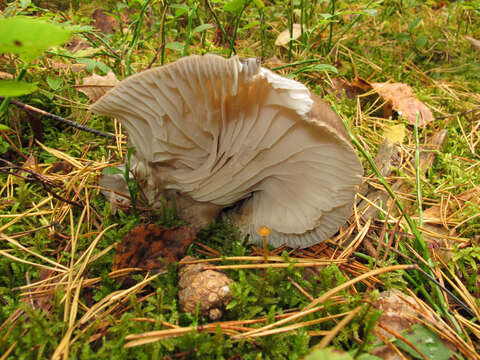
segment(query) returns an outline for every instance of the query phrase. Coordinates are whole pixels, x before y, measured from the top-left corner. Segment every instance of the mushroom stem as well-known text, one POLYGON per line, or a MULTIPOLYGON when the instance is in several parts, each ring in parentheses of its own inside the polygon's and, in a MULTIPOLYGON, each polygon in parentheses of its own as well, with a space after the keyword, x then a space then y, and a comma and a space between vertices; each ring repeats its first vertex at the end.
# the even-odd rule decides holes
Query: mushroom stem
POLYGON ((264 259, 264 263, 267 263, 268 261, 268 255, 269 255, 267 243, 267 238, 270 233, 271 232, 269 228, 265 226, 261 226, 258 230, 258 234, 263 238, 263 243, 264 259))

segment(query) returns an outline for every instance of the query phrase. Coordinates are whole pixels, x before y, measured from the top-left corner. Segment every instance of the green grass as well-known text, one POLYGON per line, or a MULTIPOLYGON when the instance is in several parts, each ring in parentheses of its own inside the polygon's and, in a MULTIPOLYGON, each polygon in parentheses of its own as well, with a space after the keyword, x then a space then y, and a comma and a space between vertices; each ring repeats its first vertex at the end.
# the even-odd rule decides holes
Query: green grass
MULTIPOLYGON (((74 54, 66 46, 48 50, 36 61, 27 63, 10 54, 0 56, 1 69, 25 81, 38 84, 40 91, 18 98, 23 102, 105 132, 114 132, 113 121, 87 113, 88 99, 74 87, 92 72, 104 76, 110 69, 121 79, 151 66, 159 66, 190 54, 216 53, 224 56, 259 57, 268 65, 276 57, 275 71, 304 83, 314 92, 330 101, 347 123, 368 175, 373 175, 378 183, 391 184, 392 179, 384 179, 370 166, 388 125, 403 123, 407 130, 403 153, 415 165, 415 150, 440 129, 448 129, 448 139, 426 175, 400 169, 395 173, 405 178, 406 190, 390 193, 400 205, 391 214, 400 219, 403 210, 407 222, 398 229, 411 236, 396 235, 398 252, 389 251, 384 266, 415 263, 444 283, 457 297, 470 296, 477 309, 480 305, 478 288, 480 205, 476 197, 461 205, 454 198, 480 184, 478 145, 468 145, 480 138, 477 127, 480 110, 479 56, 464 38, 465 34, 480 39, 480 5, 478 1, 434 1, 394 0, 386 2, 370 0, 291 1, 221 0, 97 2, 76 0, 62 9, 44 2, 12 1, 5 4, 3 16, 22 15, 40 16, 73 29, 74 37, 89 43, 90 48, 74 54), (409 126, 403 118, 382 119, 381 103, 373 96, 350 99, 329 94, 330 78, 341 77, 353 82, 355 76, 375 82, 402 82, 412 86, 418 98, 432 109, 437 119, 423 130, 409 126), (455 232, 470 243, 457 243, 447 267, 434 256, 433 246, 423 236, 415 219, 433 203, 456 209, 449 230, 460 224, 455 232), (91 14, 100 4, 122 23, 122 31, 101 35, 90 25, 91 14), (296 23, 303 24, 303 35, 282 48, 273 45, 278 34, 296 23), (74 74, 67 66, 77 63, 86 64, 86 69, 74 74), (444 276, 465 284, 465 291, 450 285, 444 276), (424 202, 414 200, 420 194, 424 202), (61 61, 67 68, 58 68, 61 61)), ((176 263, 140 290, 130 292, 116 302, 109 303, 96 319, 77 323, 96 304, 128 286, 109 278, 115 251, 102 252, 118 242, 142 220, 172 227, 182 223, 169 203, 160 212, 121 210, 114 214, 96 187, 102 168, 122 158, 113 141, 43 118, 43 144, 80 161, 82 168, 74 168, 77 178, 67 177, 60 171, 49 173, 57 194, 82 204, 38 215, 15 218, 10 215, 29 212, 50 195, 38 181, 0 172, 0 228, 0 232, 15 238, 27 249, 67 267, 80 259, 101 231, 114 224, 98 241, 91 256, 102 255, 89 263, 81 274, 85 280, 99 278, 96 283, 83 287, 79 294, 80 305, 72 320, 77 325, 70 336, 69 359, 128 359, 154 359, 181 354, 191 359, 302 359, 323 339, 317 333, 332 331, 339 320, 330 320, 284 333, 236 340, 218 328, 212 333, 198 331, 133 348, 124 348, 128 334, 167 329, 166 323, 184 327, 206 325, 211 320, 178 311, 176 263), (69 243, 76 238, 76 251, 72 252, 69 243)), ((59 285, 49 295, 46 304, 18 288, 52 275, 22 260, 45 265, 51 264, 2 239, 0 261, 0 354, 10 353, 4 359, 50 359, 68 332, 72 309, 65 300, 73 302, 75 290, 59 285)), ((478 322, 444 295, 442 290, 418 271, 397 271, 380 275, 381 284, 360 282, 336 294, 346 302, 327 301, 324 308, 297 321, 310 321, 360 308, 356 316, 335 335, 329 345, 364 360, 377 342, 372 331, 379 314, 372 306, 379 292, 388 289, 412 290, 467 342, 469 337, 478 344, 478 338, 453 316, 455 310, 478 326, 478 322)), ((222 321, 240 321, 266 317, 265 322, 247 326, 258 327, 274 323, 276 316, 306 308, 312 301, 293 285, 297 284, 314 298, 355 277, 345 266, 335 264, 319 269, 314 276, 292 264, 289 268, 251 269, 229 269, 224 272, 233 279, 233 301, 229 304, 222 321)), ((20 166, 32 154, 42 170, 61 159, 36 144, 27 114, 14 106, 3 103, 0 122, 11 129, 0 134, 0 157, 20 166)), ((216 222, 200 232, 197 239, 224 257, 251 255, 253 250, 229 220, 216 222)), ((348 261, 361 265, 360 275, 374 269, 374 257, 360 246, 348 261)), ((387 241, 396 224, 389 223, 381 239, 379 230, 368 230, 371 243, 387 241)), ((187 249, 187 254, 207 259, 196 243, 187 249)), ((39 208, 50 211, 58 203, 54 197, 39 208)), ((330 243, 320 254, 331 254, 336 245, 330 243)), ((134 283, 142 282, 147 274, 135 274, 134 283)), ((124 160, 127 152, 125 144, 122 149, 124 160)), ((220 264, 236 264, 225 259, 220 264)), ((375 222, 381 228, 385 219, 375 222)), ((282 256, 289 262, 285 248, 282 256)))

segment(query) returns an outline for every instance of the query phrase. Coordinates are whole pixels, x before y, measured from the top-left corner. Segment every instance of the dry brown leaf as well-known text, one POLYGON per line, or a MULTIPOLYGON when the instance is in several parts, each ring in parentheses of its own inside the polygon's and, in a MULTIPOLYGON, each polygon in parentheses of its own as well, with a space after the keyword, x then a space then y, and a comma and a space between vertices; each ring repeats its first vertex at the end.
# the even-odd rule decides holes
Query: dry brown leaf
POLYGON ((166 229, 158 225, 150 224, 140 224, 129 232, 118 246, 115 257, 112 272, 124 268, 135 267, 150 271, 163 269, 164 263, 159 259, 162 258, 169 263, 179 261, 184 255, 184 249, 194 241, 197 231, 187 226, 183 226, 172 229, 166 229))
POLYGON ((45 172, 48 174, 69 174, 73 169, 73 165, 64 160, 63 160, 53 163, 52 165, 47 168, 45 172))
MULTIPOLYGON (((409 328, 413 325, 419 322, 415 319, 418 314, 416 310, 409 305, 408 303, 415 304, 415 301, 409 296, 404 294, 396 289, 393 290, 381 292, 375 304, 375 308, 384 312, 377 321, 378 323, 388 327, 388 328, 397 332, 400 332, 409 328)), ((382 329, 378 329, 381 334, 388 338, 392 336, 389 333, 382 329)))
POLYGON ((83 79, 81 86, 77 86, 78 90, 83 93, 93 102, 97 100, 102 96, 109 90, 115 86, 119 81, 111 70, 107 75, 101 76, 94 74, 90 76, 83 79))
MULTIPOLYGON (((396 289, 381 292, 374 306, 378 310, 382 311, 382 314, 377 321, 377 327, 375 331, 376 336, 381 339, 386 339, 391 338, 395 334, 401 334, 416 324, 422 324, 419 319, 423 319, 432 315, 427 308, 422 308, 418 305, 418 301, 411 296, 407 295, 396 289)), ((387 345, 375 348, 370 353, 383 359, 394 360, 401 360, 405 358, 410 359, 408 356, 403 357, 387 345)), ((443 337, 439 331, 438 326, 440 324, 435 324, 436 331, 444 345, 452 350, 456 350, 455 344, 447 339, 447 336, 443 337)))
POLYGON ((115 19, 112 15, 108 14, 107 10, 103 9, 96 9, 92 15, 92 23, 101 33, 106 34, 114 33, 115 31, 120 29, 119 23, 117 19, 115 19))
POLYGON ((83 50, 90 48, 91 48, 90 44, 84 39, 79 37, 75 37, 64 47, 73 53, 77 53, 78 51, 83 50))
POLYGON ((367 89, 359 82, 364 80, 357 81, 355 80, 351 82, 341 78, 331 78, 331 85, 327 88, 327 92, 331 93, 340 101, 344 96, 349 99, 353 99, 357 96, 372 88, 368 85, 367 89))
POLYGON ((79 63, 72 64, 64 62, 56 61, 51 60, 53 61, 50 61, 50 65, 53 69, 60 70, 64 70, 68 72, 70 69, 72 73, 76 73, 84 71, 86 69, 86 65, 84 64, 77 64, 79 63))
POLYGON ((10 80, 14 78, 12 74, 2 71, 0 71, 0 79, 3 79, 10 80))
POLYGON ((55 293, 56 288, 50 285, 56 281, 54 280, 49 280, 55 273, 51 270, 43 269, 39 271, 39 277, 38 282, 43 282, 43 286, 40 286, 34 290, 27 290, 23 295, 21 302, 29 303, 34 309, 39 309, 43 310, 45 314, 49 314, 52 308, 54 303, 55 293))
POLYGON ((478 40, 474 38, 469 36, 465 36, 465 38, 470 44, 473 50, 478 51, 480 51, 480 40, 478 40))
POLYGON ((281 32, 278 36, 275 42, 276 47, 277 46, 283 46, 287 45, 290 41, 290 40, 294 40, 298 39, 301 35, 301 25, 299 24, 293 24, 292 38, 291 36, 290 38, 290 29, 287 29, 281 32))
POLYGON ((456 230, 447 228, 442 224, 452 213, 457 211, 465 206, 468 200, 479 205, 480 193, 480 186, 477 186, 456 197, 450 203, 451 205, 443 209, 440 204, 432 206, 424 211, 423 210, 424 229, 431 233, 424 233, 424 239, 430 243, 433 250, 444 262, 448 262, 453 256, 453 252, 455 241, 449 239, 457 236, 456 230))
POLYGON ((410 124, 414 125, 416 121, 417 113, 419 113, 419 118, 418 123, 419 127, 423 127, 435 119, 430 109, 426 105, 416 98, 413 89, 408 85, 401 83, 371 83, 371 85, 376 92, 387 102, 391 102, 393 109, 408 120, 410 124))

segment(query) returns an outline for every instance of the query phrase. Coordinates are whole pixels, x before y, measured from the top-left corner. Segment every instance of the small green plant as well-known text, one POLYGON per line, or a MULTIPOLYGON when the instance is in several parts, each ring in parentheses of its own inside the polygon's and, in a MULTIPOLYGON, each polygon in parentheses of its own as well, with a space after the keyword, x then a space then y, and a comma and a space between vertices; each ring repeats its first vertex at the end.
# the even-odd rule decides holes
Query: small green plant
MULTIPOLYGON (((66 42, 70 36, 70 31, 58 25, 49 23, 36 19, 19 16, 0 19, 0 53, 9 53, 17 55, 23 63, 23 67, 18 77, 14 80, 0 80, 0 96, 11 97, 23 95, 31 93, 37 90, 36 84, 22 81, 22 80, 31 61, 39 56, 46 50, 51 47, 60 45, 66 42)), ((3 113, 8 103, 8 98, 5 98, 0 108, 0 113, 3 113)))
POLYGON ((108 174, 112 175, 119 174, 123 175, 129 191, 130 197, 130 201, 132 208, 134 216, 138 219, 137 202, 138 196, 140 189, 136 180, 130 170, 131 168, 131 157, 134 151, 135 151, 135 147, 128 147, 127 152, 124 171, 116 167, 109 167, 104 169, 102 174, 108 174))

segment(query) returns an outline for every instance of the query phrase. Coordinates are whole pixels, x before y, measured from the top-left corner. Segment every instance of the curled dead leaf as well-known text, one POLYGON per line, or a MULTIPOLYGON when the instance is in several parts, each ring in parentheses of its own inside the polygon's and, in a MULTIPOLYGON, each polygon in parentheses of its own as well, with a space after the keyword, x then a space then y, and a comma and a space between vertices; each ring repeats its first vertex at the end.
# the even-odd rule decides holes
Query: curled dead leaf
POLYGON ((406 84, 400 83, 371 83, 371 85, 376 92, 386 101, 391 103, 394 110, 407 119, 409 123, 413 125, 416 121, 417 113, 419 114, 418 126, 423 127, 435 119, 431 111, 424 103, 417 99, 412 88, 406 84))
POLYGON ((291 38, 290 36, 290 29, 287 29, 281 32, 278 36, 275 42, 276 47, 277 46, 283 46, 287 45, 290 41, 290 40, 294 40, 298 39, 301 35, 301 25, 299 24, 293 24, 293 29, 291 38))
POLYGON ((83 93, 88 97, 90 101, 94 102, 104 95, 107 91, 114 87, 119 81, 111 70, 107 75, 101 76, 94 74, 88 77, 84 78, 80 86, 77 85, 78 90, 83 93))

